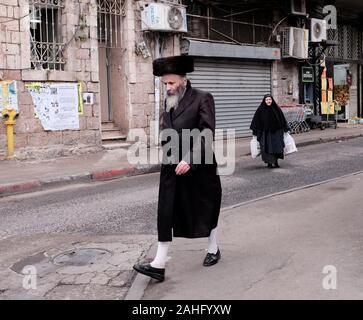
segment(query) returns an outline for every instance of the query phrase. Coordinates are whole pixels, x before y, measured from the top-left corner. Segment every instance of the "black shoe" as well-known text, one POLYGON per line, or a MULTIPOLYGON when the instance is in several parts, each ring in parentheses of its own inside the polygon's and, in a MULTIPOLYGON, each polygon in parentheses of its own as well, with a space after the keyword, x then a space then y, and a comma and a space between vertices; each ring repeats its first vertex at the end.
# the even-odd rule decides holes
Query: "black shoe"
POLYGON ((211 266, 215 264, 219 261, 221 257, 220 251, 219 248, 216 254, 211 253, 207 253, 207 254, 204 260, 203 265, 204 266, 211 266))
POLYGON ((274 168, 280 168, 279 164, 275 163, 277 164, 274 164, 274 168))
POLYGON ((165 268, 156 268, 152 267, 149 263, 147 264, 135 264, 133 267, 133 269, 140 273, 155 279, 161 282, 164 281, 165 275, 165 268))
POLYGON ((274 166, 270 163, 268 163, 267 168, 268 168, 272 169, 273 167, 274 166))

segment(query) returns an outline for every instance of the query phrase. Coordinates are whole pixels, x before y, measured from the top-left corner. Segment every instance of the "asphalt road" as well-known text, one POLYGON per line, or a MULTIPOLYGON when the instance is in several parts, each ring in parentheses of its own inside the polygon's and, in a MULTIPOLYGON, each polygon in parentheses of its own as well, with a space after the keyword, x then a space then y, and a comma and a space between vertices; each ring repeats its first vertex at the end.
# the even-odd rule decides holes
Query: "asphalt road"
MULTIPOLYGON (((23 235, 30 235, 36 233, 77 233, 105 235, 122 234, 156 234, 156 215, 159 173, 89 184, 70 185, 60 188, 7 197, 0 199, 0 239, 10 236, 23 235)), ((244 157, 239 160, 233 175, 222 177, 223 198, 221 206, 225 207, 273 193, 333 178, 363 170, 363 137, 352 140, 314 145, 300 148, 299 152, 286 157, 281 163, 281 169, 267 169, 261 160, 244 157)))

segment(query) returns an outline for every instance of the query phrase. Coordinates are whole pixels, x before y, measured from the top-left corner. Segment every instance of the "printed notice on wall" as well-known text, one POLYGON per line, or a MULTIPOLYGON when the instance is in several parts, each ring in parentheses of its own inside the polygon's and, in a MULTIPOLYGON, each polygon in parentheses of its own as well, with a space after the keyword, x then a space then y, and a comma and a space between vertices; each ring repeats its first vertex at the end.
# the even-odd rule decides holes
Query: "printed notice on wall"
POLYGON ((78 83, 31 83, 26 86, 32 97, 35 107, 35 116, 40 119, 42 125, 45 130, 54 130, 79 129, 79 117, 78 113, 79 107, 79 100, 78 83))
POLYGON ((18 111, 17 85, 15 81, 0 81, 0 113, 5 109, 13 109, 17 111, 18 111))

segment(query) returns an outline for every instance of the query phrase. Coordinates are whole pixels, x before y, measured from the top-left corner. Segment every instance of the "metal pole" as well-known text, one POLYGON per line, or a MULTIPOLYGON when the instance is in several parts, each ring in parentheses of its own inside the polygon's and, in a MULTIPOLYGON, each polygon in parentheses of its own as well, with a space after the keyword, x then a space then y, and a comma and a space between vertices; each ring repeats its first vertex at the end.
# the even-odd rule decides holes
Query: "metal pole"
POLYGON ((319 48, 313 48, 313 57, 314 65, 315 77, 315 81, 314 86, 315 84, 314 93, 314 107, 315 115, 320 115, 320 104, 321 98, 320 100, 321 90, 320 71, 320 65, 317 64, 319 57, 318 52, 319 48))
POLYGON ((110 55, 110 50, 112 50, 108 47, 106 47, 106 65, 107 79, 107 83, 108 103, 108 120, 111 121, 113 120, 113 116, 112 99, 112 82, 111 75, 110 55))

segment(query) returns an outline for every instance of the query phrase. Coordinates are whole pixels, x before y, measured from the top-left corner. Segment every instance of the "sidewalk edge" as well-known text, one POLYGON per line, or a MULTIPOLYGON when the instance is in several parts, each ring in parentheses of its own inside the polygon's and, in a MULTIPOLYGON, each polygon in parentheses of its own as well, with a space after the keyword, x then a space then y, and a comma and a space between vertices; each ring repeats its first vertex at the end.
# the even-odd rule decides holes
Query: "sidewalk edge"
MULTIPOLYGON (((361 174, 363 173, 363 171, 357 172, 338 177, 307 185, 290 189, 275 193, 271 194, 258 198, 239 203, 231 206, 225 207, 221 209, 221 213, 225 213, 234 209, 242 206, 276 196, 285 194, 313 187, 324 184, 341 179, 361 174)), ((137 274, 124 300, 141 300, 150 282, 150 278, 144 276, 140 274, 137 274)), ((148 250, 147 254, 150 258, 151 252, 155 252, 156 243, 154 243, 152 247, 148 250)))
POLYGON ((106 181, 119 178, 139 175, 158 172, 160 169, 160 165, 154 165, 150 166, 134 167, 97 171, 61 177, 44 179, 27 181, 18 182, 6 184, 0 184, 0 198, 7 196, 24 193, 41 190, 48 188, 57 187, 65 185, 80 183, 87 183, 95 181, 106 181))
POLYGON ((230 206, 225 207, 220 210, 222 212, 226 212, 234 209, 243 206, 260 201, 273 197, 286 194, 297 191, 305 189, 313 188, 314 187, 332 182, 339 180, 357 175, 363 174, 363 171, 359 171, 357 172, 356 172, 337 177, 330 179, 321 181, 306 185, 293 188, 273 193, 257 198, 238 203, 230 206))

